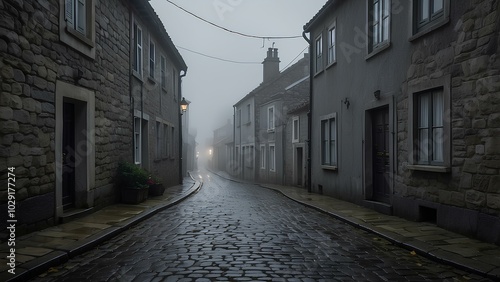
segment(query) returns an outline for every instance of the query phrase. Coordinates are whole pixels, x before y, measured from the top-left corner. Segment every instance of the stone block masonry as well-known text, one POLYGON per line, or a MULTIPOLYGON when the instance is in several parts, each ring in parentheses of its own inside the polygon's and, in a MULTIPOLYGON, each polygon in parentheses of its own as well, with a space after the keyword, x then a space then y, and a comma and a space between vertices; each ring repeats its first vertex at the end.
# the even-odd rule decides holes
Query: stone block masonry
MULTIPOLYGON (((56 113, 56 83, 61 81, 92 92, 95 100, 95 115, 87 118, 94 121, 95 127, 89 128, 87 133, 95 135, 94 148, 81 149, 95 154, 95 174, 86 176, 95 179, 95 184, 90 186, 83 197, 81 208, 102 206, 115 200, 114 190, 108 187, 114 183, 114 177, 118 161, 131 159, 132 137, 132 120, 129 101, 129 12, 121 0, 95 1, 95 57, 90 57, 80 52, 72 46, 60 41, 60 1, 54 0, 36 1, 32 0, 16 1, 0 0, 0 92, 0 167, 2 171, 8 167, 16 167, 16 191, 19 213, 18 235, 50 225, 55 224, 56 166, 56 126, 58 117, 56 113), (78 80, 75 76, 79 70, 82 75, 78 80), (109 193, 98 193, 102 189, 109 193)), ((0 210, 4 210, 7 197, 6 187, 0 187, 0 210)), ((5 223, 1 212, 0 222, 5 223)), ((2 181, 6 174, 2 173, 0 177, 2 181)))
MULTIPOLYGON (((404 129, 409 121, 406 107, 409 97, 402 96, 398 104, 398 170, 396 193, 403 197, 410 197, 440 205, 444 209, 467 210, 477 214, 474 218, 477 222, 481 214, 496 217, 500 216, 500 144, 500 82, 499 41, 498 43, 500 7, 497 1, 474 1, 474 5, 461 7, 451 4, 452 14, 450 29, 457 33, 439 39, 440 34, 446 32, 437 30, 428 35, 424 39, 415 41, 412 58, 412 63, 407 72, 408 84, 416 84, 429 79, 442 77, 451 73, 450 100, 451 148, 447 148, 451 153, 451 167, 449 173, 419 172, 409 170, 406 166, 408 159, 407 145, 409 141, 404 129), (410 191, 420 191, 415 194, 410 191), (452 41, 443 42, 448 39, 452 41)), ((488 234, 481 234, 477 231, 485 228, 479 227, 464 232, 486 239, 488 234)), ((450 226, 450 228, 463 231, 463 228, 450 226)), ((460 216, 460 212, 453 215, 460 216)))

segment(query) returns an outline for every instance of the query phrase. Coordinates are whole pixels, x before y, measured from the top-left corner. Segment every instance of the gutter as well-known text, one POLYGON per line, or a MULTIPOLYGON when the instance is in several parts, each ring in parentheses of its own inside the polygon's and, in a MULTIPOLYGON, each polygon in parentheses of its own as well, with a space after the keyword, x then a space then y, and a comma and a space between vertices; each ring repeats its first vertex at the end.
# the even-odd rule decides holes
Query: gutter
POLYGON ((311 147, 312 127, 312 116, 313 94, 312 96, 313 90, 313 72, 312 74, 313 65, 311 41, 306 35, 305 29, 302 33, 303 38, 309 45, 309 57, 310 55, 309 64, 310 64, 309 69, 310 70, 309 75, 310 84, 309 91, 309 110, 307 114, 308 118, 308 131, 307 150, 308 154, 307 155, 307 178, 306 185, 308 192, 312 192, 312 185, 311 176, 312 170, 311 157, 312 145, 311 147))

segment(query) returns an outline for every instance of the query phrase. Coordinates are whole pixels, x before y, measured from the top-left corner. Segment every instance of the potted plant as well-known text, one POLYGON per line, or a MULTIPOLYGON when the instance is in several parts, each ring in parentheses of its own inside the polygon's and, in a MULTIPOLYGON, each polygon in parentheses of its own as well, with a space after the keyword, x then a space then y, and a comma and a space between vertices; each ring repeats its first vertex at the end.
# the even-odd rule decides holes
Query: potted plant
POLYGON ((143 169, 134 164, 123 162, 119 164, 118 171, 118 183, 120 188, 121 194, 121 202, 129 204, 137 204, 142 202, 147 199, 149 187, 147 184, 148 178, 148 173, 143 169))
POLYGON ((155 176, 150 175, 148 181, 147 179, 147 183, 149 186, 149 196, 160 196, 164 194, 165 189, 159 178, 155 176))

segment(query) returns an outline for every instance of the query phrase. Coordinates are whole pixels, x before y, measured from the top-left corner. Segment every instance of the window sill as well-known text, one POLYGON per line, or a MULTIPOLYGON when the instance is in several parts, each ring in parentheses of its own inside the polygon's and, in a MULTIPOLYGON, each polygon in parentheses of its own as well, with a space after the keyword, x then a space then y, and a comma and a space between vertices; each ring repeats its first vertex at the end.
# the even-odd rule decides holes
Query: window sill
POLYGON ((321 168, 324 170, 337 171, 338 169, 338 167, 337 166, 321 165, 321 168))
POLYGON ((324 69, 320 69, 322 70, 316 72, 314 75, 314 77, 316 77, 320 75, 324 72, 324 69))
POLYGON ((86 37, 81 33, 72 28, 68 27, 66 27, 66 32, 79 40, 90 47, 90 48, 94 48, 95 47, 95 43, 90 39, 86 37))
POLYGON ((292 140, 292 143, 299 143, 299 139, 295 139, 297 140, 292 140))
POLYGON ((370 52, 366 57, 365 55, 365 60, 369 60, 369 59, 386 50, 390 48, 391 46, 390 40, 389 42, 383 43, 375 47, 375 49, 370 52))
POLYGON ((332 67, 337 64, 337 61, 336 60, 326 66, 326 69, 328 69, 332 67))
POLYGON ((274 128, 272 129, 268 129, 267 131, 268 133, 272 133, 276 131, 275 130, 274 128))
POLYGON ((141 74, 134 70, 132 70, 132 76, 133 76, 142 82, 143 82, 143 79, 141 74))
POLYGON ((251 121, 247 121, 249 122, 244 123, 244 125, 249 126, 251 123, 251 121))
POLYGON ((147 79, 149 83, 150 82, 152 84, 156 84, 156 83, 155 79, 150 76, 149 75, 147 79))
POLYGON ((434 172, 443 173, 447 173, 451 171, 451 169, 450 167, 442 166, 422 165, 409 165, 407 166, 409 170, 421 171, 434 172))
POLYGON ((409 38, 409 40, 410 42, 415 40, 441 27, 445 25, 449 22, 449 17, 443 17, 443 18, 434 22, 429 24, 429 26, 417 32, 409 38))

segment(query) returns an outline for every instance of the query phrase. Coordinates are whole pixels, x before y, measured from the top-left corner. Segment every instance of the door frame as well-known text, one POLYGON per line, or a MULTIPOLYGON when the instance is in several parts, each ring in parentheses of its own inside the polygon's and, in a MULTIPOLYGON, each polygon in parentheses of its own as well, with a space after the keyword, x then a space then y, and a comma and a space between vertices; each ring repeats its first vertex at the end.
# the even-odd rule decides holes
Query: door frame
POLYGON ((305 183, 306 179, 305 174, 306 168, 305 163, 306 165, 305 152, 305 144, 303 143, 297 143, 293 144, 293 186, 297 186, 298 178, 298 158, 297 149, 300 148, 302 149, 302 167, 301 171, 302 171, 301 175, 302 179, 302 183, 299 187, 305 187, 305 183))
POLYGON ((397 157, 395 149, 395 143, 394 141, 396 133, 394 122, 395 119, 394 114, 394 95, 392 95, 380 100, 374 101, 365 109, 364 132, 363 161, 363 175, 364 197, 365 200, 378 202, 374 200, 373 193, 373 135, 373 121, 372 119, 375 112, 382 109, 387 108, 389 115, 389 159, 390 165, 389 178, 388 182, 389 188, 388 202, 379 202, 381 203, 390 205, 392 202, 392 196, 394 192, 395 179, 394 178, 395 172, 395 167, 394 165, 397 157))
POLYGON ((55 110, 55 173, 56 177, 55 182, 56 186, 55 193, 56 208, 55 215, 57 222, 64 214, 62 200, 62 158, 63 114, 63 105, 64 101, 69 101, 75 104, 75 149, 79 162, 75 170, 76 183, 75 192, 75 208, 81 208, 92 207, 94 203, 94 197, 93 193, 95 185, 95 93, 91 90, 61 81, 57 80, 56 85, 55 110))

